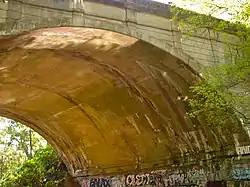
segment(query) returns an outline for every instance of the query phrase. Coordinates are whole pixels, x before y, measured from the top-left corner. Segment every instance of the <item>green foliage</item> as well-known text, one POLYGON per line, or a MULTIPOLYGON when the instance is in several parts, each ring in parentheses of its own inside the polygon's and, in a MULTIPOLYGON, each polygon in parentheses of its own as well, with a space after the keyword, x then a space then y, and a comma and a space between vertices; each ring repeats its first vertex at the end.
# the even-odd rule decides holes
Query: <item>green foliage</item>
MULTIPOLYGON (((215 18, 216 15, 230 11, 234 8, 233 7, 229 8, 227 3, 223 6, 219 6, 216 4, 212 4, 213 0, 182 0, 184 5, 185 4, 189 5, 192 4, 197 7, 199 7, 198 10, 204 10, 202 11, 197 11, 201 13, 198 13, 184 8, 174 7, 172 8, 173 19, 179 22, 184 27, 190 31, 190 34, 198 32, 202 28, 216 31, 220 32, 224 32, 235 35, 241 37, 245 37, 250 32, 247 28, 246 22, 243 23, 241 14, 237 14, 236 12, 232 13, 228 13, 235 18, 233 22, 231 18, 231 22, 224 20, 215 18)), ((245 17, 249 15, 244 10, 241 6, 241 11, 245 13, 245 17)), ((245 7, 250 7, 246 3, 245 7)), ((223 0, 228 1, 230 0, 223 0)))
POLYGON ((58 186, 64 179, 65 174, 66 176, 66 169, 59 157, 52 148, 48 146, 48 147, 42 149, 36 153, 35 154, 33 158, 27 161, 20 166, 6 173, 0 182, 0 186, 5 187, 43 187, 41 186, 50 187, 54 186, 52 187, 58 186))
MULTIPOLYGON (((229 48, 227 57, 232 61, 229 63, 220 62, 214 66, 206 69, 202 76, 201 81, 195 85, 191 87, 191 92, 193 93, 193 97, 189 100, 189 104, 191 107, 190 116, 200 118, 204 121, 204 120, 210 124, 218 125, 230 123, 237 121, 236 115, 245 123, 250 123, 249 117, 250 95, 250 35, 249 21, 250 19, 250 6, 242 0, 236 1, 224 0, 224 3, 216 3, 212 0, 189 0, 189 2, 198 3, 202 4, 207 10, 207 16, 190 13, 185 18, 183 24, 193 25, 190 27, 190 32, 197 33, 197 31, 206 29, 209 33, 211 30, 231 33, 238 36, 238 42, 234 45, 228 44, 229 48), (226 12, 229 13, 232 17, 233 22, 228 22, 221 20, 212 18, 211 15, 222 14, 226 12)), ((177 19, 181 18, 182 13, 178 12, 177 19)))
POLYGON ((230 95, 230 99, 226 99, 224 98, 229 97, 229 95, 223 93, 216 90, 214 86, 205 81, 202 81, 198 84, 190 88, 193 94, 193 98, 189 99, 189 103, 192 109, 190 113, 191 118, 192 117, 197 117, 201 119, 201 121, 209 122, 209 124, 214 125, 221 125, 235 122, 235 118, 233 109, 233 105, 236 99, 234 94, 230 95))
POLYGON ((195 85, 191 87, 191 92, 193 93, 193 97, 189 101, 189 105, 191 106, 190 117, 197 117, 201 118, 210 124, 219 125, 231 123, 237 121, 235 114, 239 118, 245 123, 248 123, 249 119, 247 112, 249 111, 250 102, 250 98, 249 91, 243 89, 240 91, 241 88, 249 88, 250 79, 249 78, 249 66, 244 66, 241 64, 224 64, 217 67, 213 67, 206 70, 203 76, 205 78, 195 85))
POLYGON ((16 151, 12 148, 14 147, 5 147, 1 149, 0 154, 0 179, 2 178, 5 173, 14 168, 25 161, 25 159, 20 151, 16 151))
POLYGON ((13 120, 6 119, 2 119, 3 122, 4 120, 6 124, 0 131, 0 135, 1 139, 0 140, 0 144, 6 146, 10 146, 14 147, 17 151, 22 151, 27 158, 31 158, 35 151, 42 147, 44 143, 45 142, 41 136, 29 128, 20 123, 13 120))
POLYGON ((0 187, 43 187, 41 186, 49 187, 56 186, 63 181, 67 171, 59 156, 56 153, 50 146, 44 147, 46 141, 39 135, 33 131, 29 128, 15 121, 4 118, 0 118, 1 127, 0 130, 0 163, 1 161, 0 170, 1 173, 0 178, 0 187))
POLYGON ((5 173, 21 164, 26 160, 32 158, 33 154, 38 150, 44 146, 42 145, 46 144, 46 142, 42 137, 33 131, 29 128, 15 121, 4 118, 0 118, 0 153, 0 180, 4 174, 5 173))

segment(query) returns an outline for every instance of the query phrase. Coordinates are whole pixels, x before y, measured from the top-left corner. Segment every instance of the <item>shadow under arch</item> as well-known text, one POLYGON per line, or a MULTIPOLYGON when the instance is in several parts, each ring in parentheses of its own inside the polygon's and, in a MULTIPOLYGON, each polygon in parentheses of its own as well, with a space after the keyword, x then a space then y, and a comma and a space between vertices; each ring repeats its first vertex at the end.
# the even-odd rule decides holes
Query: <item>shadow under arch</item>
MULTIPOLYGON (((101 30, 91 29, 73 30, 82 36, 79 42, 73 42, 76 36, 67 37, 45 34, 39 31, 6 39, 0 47, 2 51, 0 58, 1 63, 0 86, 0 112, 7 117, 14 118, 18 121, 22 120, 20 116, 25 116, 24 120, 31 117, 30 124, 47 139, 53 139, 53 144, 65 155, 65 159, 72 167, 72 173, 73 177, 78 169, 82 170, 82 175, 97 175, 150 170, 165 167, 172 164, 183 162, 181 156, 187 153, 205 159, 205 151, 211 151, 219 155, 222 146, 233 152, 235 148, 234 133, 240 133, 239 141, 243 142, 249 138, 239 124, 228 124, 224 126, 213 128, 206 124, 202 124, 189 118, 186 113, 188 109, 183 98, 189 94, 189 87, 196 80, 197 75, 187 67, 183 61, 162 50, 142 41, 122 35, 101 30), (50 133, 46 133, 46 128, 50 128, 50 133), (68 146, 64 147, 64 140, 68 146), (65 137, 63 142, 60 137, 65 137)), ((55 32, 57 29, 47 29, 47 31, 55 32)))
MULTIPOLYGON (((74 8, 70 6, 61 8, 57 4, 48 5, 38 2, 25 2, 13 1, 15 9, 15 2, 24 9, 26 8, 30 12, 23 12, 23 10, 18 10, 21 12, 18 12, 20 19, 15 19, 11 18, 11 13, 7 19, 7 22, 0 26, 1 31, 6 32, 7 35, 20 34, 26 31, 28 32, 40 29, 62 27, 74 27, 98 29, 115 32, 121 34, 132 37, 153 45, 167 52, 186 63, 190 67, 194 70, 193 73, 201 73, 205 67, 201 63, 196 60, 177 45, 181 45, 180 31, 170 18, 160 16, 159 19, 165 19, 167 25, 168 23, 170 28, 165 28, 154 26, 157 24, 149 25, 145 25, 135 20, 131 20, 128 17, 128 11, 134 11, 131 7, 129 8, 125 6, 125 1, 119 2, 114 1, 106 2, 102 2, 80 1, 78 5, 74 8), (92 13, 87 13, 84 7, 84 3, 95 4, 99 6, 107 6, 115 11, 119 10, 117 14, 118 18, 114 17, 111 18, 109 14, 104 11, 103 15, 92 13), (42 10, 43 14, 41 15, 36 15, 36 12, 42 10), (124 4, 118 7, 114 4, 120 4, 124 4)), ((152 2, 161 5, 165 5, 158 2, 152 2)), ((158 14, 155 11, 155 15, 151 13, 154 17, 158 14)), ((136 11, 140 12, 137 8, 134 7, 136 11)), ((9 10, 12 11, 16 12, 16 10, 9 10)), ((93 10, 87 10, 91 12, 93 10)), ((166 10, 169 11, 168 7, 166 10)), ((146 11, 145 13, 150 13, 146 11)), ((74 2, 70 2, 73 3, 78 3, 74 2)))
MULTIPOLYGON (((167 40, 155 38, 152 35, 152 40, 148 37, 142 38, 142 33, 138 31, 132 32, 133 28, 125 28, 127 27, 122 25, 123 29, 116 30, 106 26, 107 25, 91 26, 84 26, 86 25, 81 26, 73 24, 67 25, 63 24, 56 25, 38 26, 34 28, 25 28, 24 30, 20 30, 17 32, 13 31, 15 35, 24 34, 41 29, 47 29, 52 28, 50 29, 57 28, 66 28, 64 27, 73 28, 100 29, 106 31, 110 31, 116 33, 125 35, 140 40, 149 44, 151 44, 163 50, 181 60, 188 66, 186 67, 190 67, 190 70, 194 73, 199 77, 201 72, 203 71, 205 67, 191 56, 186 53, 181 49, 177 48, 171 44, 173 41, 166 39, 167 40)), ((27 25, 32 25, 32 23, 31 23, 27 25)))

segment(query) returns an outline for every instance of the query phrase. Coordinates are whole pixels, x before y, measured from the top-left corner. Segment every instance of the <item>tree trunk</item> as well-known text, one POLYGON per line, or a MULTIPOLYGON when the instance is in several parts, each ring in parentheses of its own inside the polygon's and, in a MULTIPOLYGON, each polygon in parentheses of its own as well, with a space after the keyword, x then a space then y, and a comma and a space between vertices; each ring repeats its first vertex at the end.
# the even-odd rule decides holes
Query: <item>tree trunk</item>
POLYGON ((32 145, 33 147, 32 140, 32 131, 33 130, 29 129, 29 137, 30 151, 30 156, 32 159, 33 155, 33 148, 32 145))

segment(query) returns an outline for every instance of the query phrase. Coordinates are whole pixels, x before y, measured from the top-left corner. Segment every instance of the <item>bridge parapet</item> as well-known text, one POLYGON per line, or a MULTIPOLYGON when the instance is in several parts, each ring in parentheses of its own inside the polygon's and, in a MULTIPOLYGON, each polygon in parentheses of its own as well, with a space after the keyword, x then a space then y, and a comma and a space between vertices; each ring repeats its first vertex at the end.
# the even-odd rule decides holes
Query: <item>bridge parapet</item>
POLYGON ((168 52, 184 61, 193 69, 197 72, 202 72, 204 67, 216 65, 216 64, 230 61, 232 52, 229 52, 228 41, 234 43, 239 39, 235 36, 224 33, 218 33, 214 31, 205 29, 201 29, 192 35, 188 31, 188 26, 183 26, 176 22, 171 20, 172 14, 170 5, 147 0, 148 1, 134 0, 112 0, 66 1, 53 0, 42 1, 38 0, 34 1, 26 0, 11 0, 8 4, 8 9, 6 21, 0 25, 0 32, 4 35, 9 35, 18 34, 23 32, 41 28, 54 27, 85 27, 109 30, 134 37, 152 44, 168 52))

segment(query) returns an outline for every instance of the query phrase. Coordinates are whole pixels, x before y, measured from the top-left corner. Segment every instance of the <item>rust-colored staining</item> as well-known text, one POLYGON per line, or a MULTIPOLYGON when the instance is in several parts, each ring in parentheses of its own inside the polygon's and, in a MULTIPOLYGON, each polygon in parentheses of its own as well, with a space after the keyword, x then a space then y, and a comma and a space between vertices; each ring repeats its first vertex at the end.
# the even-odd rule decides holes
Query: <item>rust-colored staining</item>
POLYGON ((106 31, 90 29, 72 29, 59 28, 37 31, 24 35, 1 39, 0 54, 0 114, 25 122, 35 129, 57 148, 68 165, 75 170, 84 168, 88 174, 118 173, 139 170, 146 170, 163 166, 170 163, 172 158, 178 159, 182 155, 188 152, 192 154, 205 152, 205 150, 216 151, 224 144, 234 146, 232 131, 233 126, 212 129, 206 124, 195 124, 186 116, 187 108, 184 99, 189 96, 188 89, 195 80, 196 75, 185 63, 165 52, 151 45, 126 36, 106 31))

